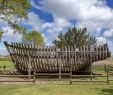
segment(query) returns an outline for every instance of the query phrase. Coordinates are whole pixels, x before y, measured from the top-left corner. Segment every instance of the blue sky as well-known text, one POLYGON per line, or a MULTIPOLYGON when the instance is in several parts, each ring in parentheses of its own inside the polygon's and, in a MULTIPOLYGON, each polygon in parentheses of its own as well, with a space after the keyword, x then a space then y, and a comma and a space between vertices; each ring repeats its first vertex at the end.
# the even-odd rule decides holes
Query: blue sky
MULTIPOLYGON (((28 18, 27 20, 23 20, 21 21, 21 25, 25 27, 28 31, 35 30, 41 32, 45 39, 45 41, 47 45, 51 45, 53 40, 56 39, 59 32, 63 32, 65 33, 68 28, 71 27, 75 26, 79 28, 82 27, 87 27, 89 33, 97 38, 98 42, 98 44, 103 44, 107 42, 112 53, 113 55, 113 0, 29 0, 30 4, 31 2, 32 7, 29 11, 28 9, 28 18)), ((0 25, 1 29, 5 30, 8 32, 4 33, 3 38, 0 44, 0 54, 6 53, 6 51, 3 41, 13 42, 16 41, 16 42, 20 41, 22 36, 19 34, 14 34, 13 31, 9 26, 5 25, 1 22, 0 25)))

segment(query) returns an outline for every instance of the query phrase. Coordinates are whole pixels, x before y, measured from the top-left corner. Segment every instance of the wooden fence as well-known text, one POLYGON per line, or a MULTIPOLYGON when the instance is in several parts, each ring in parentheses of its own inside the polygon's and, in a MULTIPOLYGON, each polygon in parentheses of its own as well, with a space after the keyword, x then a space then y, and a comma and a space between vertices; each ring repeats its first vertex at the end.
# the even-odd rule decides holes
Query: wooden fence
MULTIPOLYGON (((113 81, 113 80, 110 79, 110 76, 113 76, 113 67, 111 66, 109 66, 105 65, 105 69, 106 75, 91 75, 93 74, 89 75, 75 75, 71 73, 73 72, 67 73, 60 73, 62 74, 56 73, 35 73, 32 75, 0 75, 0 78, 3 77, 1 78, 6 77, 14 78, 23 79, 21 80, 16 80, 18 79, 14 80, 0 80, 0 83, 3 82, 1 83, 6 82, 4 83, 9 82, 13 83, 16 82, 30 82, 34 84, 37 82, 35 81, 40 81, 35 79, 39 76, 49 76, 47 75, 52 76, 59 76, 59 78, 58 79, 54 78, 55 79, 50 79, 48 80, 59 80, 60 82, 61 79, 64 80, 60 77, 63 76, 69 76, 69 77, 65 79, 70 81, 70 85, 71 84, 74 82, 79 82, 77 83, 81 82, 79 83, 84 82, 89 82, 87 83, 91 82, 89 83, 94 82, 98 83, 96 82, 101 83, 99 82, 104 83, 110 84, 108 83, 111 81, 113 81), (94 80, 94 78, 99 78, 100 77, 105 77, 105 80, 101 79, 102 80, 94 80), (82 78, 86 78, 82 80, 81 81, 82 78), (89 79, 90 80, 85 80, 85 79, 89 79), (75 80, 78 79, 80 80, 75 80)), ((46 80, 47 82, 48 79, 41 79, 42 80, 46 80)))
POLYGON ((70 73, 70 84, 72 84, 74 82, 99 82, 100 83, 101 82, 109 84, 110 81, 113 81, 113 79, 111 79, 110 80, 110 76, 113 78, 113 66, 104 65, 106 66, 104 66, 105 72, 106 75, 91 75, 93 74, 89 75, 72 75, 72 73, 70 73), (102 77, 100 78, 105 77, 104 81, 103 79, 99 80, 94 80, 94 78, 99 78, 100 77, 102 77), (75 80, 75 79, 79 78, 81 79, 82 78, 86 78, 90 80, 75 80))
POLYGON ((34 84, 35 84, 35 80, 36 82, 35 78, 36 78, 35 74, 33 75, 0 75, 0 83, 4 83, 5 81, 5 83, 10 82, 11 83, 18 82, 22 83, 20 82, 30 82, 34 84), (4 78, 5 78, 5 79, 4 80, 4 78), (9 78, 11 79, 8 79, 9 78), (15 79, 16 78, 18 79, 15 79))

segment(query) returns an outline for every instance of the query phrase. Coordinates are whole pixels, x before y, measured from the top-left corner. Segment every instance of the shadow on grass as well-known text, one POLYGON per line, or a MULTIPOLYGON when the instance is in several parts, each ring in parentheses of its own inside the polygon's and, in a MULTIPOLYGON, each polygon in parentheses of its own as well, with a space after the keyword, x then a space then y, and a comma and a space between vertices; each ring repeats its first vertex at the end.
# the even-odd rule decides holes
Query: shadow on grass
POLYGON ((113 95, 113 88, 108 88, 110 89, 102 89, 101 91, 102 93, 100 94, 104 95, 113 95), (107 94, 105 94, 105 93, 106 93, 107 94))

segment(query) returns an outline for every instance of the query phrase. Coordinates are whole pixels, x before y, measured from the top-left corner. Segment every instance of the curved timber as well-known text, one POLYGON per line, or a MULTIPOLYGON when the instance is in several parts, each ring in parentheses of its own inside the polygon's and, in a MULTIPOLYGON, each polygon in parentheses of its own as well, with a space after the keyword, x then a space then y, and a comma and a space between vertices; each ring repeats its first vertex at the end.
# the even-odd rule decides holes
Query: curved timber
POLYGON ((19 43, 13 43, 9 44, 6 42, 4 42, 5 46, 6 46, 8 51, 10 54, 12 60, 18 72, 22 73, 23 74, 28 74, 29 68, 32 74, 33 72, 40 73, 54 73, 59 72, 59 67, 61 70, 61 72, 70 72, 70 71, 74 73, 81 72, 89 72, 89 68, 93 62, 100 60, 106 59, 106 58, 110 57, 110 53, 107 44, 105 44, 101 46, 84 46, 80 48, 76 48, 76 46, 64 47, 60 48, 60 49, 53 46, 38 47, 38 49, 36 45, 35 45, 19 43))

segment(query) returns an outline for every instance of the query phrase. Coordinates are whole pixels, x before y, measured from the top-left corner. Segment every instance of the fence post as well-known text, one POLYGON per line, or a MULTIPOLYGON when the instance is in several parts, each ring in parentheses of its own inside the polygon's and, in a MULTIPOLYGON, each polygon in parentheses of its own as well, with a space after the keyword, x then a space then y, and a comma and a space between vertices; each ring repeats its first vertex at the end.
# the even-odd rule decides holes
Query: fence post
POLYGON ((107 67, 106 69, 106 64, 104 67, 105 72, 106 74, 107 67))
POLYGON ((92 56, 91 54, 91 59, 90 70, 90 81, 92 81, 92 56))
POLYGON ((92 77, 92 73, 90 76, 90 79, 91 83, 93 78, 92 77))
POLYGON ((28 56, 29 58, 28 69, 28 78, 30 81, 31 76, 30 78, 31 74, 31 58, 32 57, 28 56))
POLYGON ((70 72, 70 86, 72 83, 72 72, 70 72))
POLYGON ((109 84, 109 71, 107 69, 107 84, 109 84))
POLYGON ((36 80, 36 75, 34 71, 33 82, 34 85, 36 80))
POLYGON ((89 76, 90 80, 91 82, 92 80, 92 55, 90 50, 90 78, 89 76))
POLYGON ((59 61, 59 80, 61 80, 61 65, 59 61))

